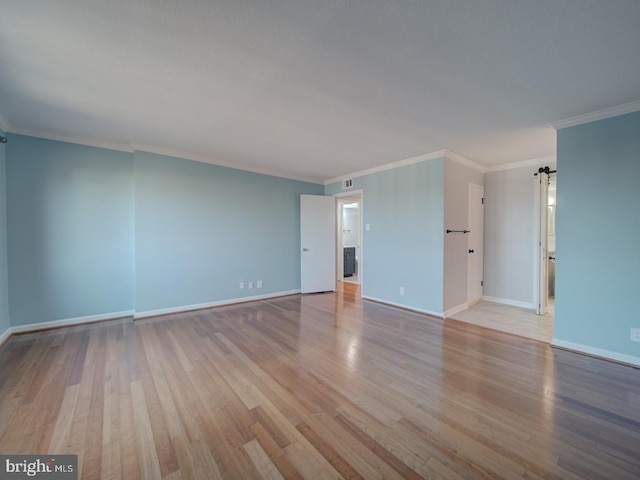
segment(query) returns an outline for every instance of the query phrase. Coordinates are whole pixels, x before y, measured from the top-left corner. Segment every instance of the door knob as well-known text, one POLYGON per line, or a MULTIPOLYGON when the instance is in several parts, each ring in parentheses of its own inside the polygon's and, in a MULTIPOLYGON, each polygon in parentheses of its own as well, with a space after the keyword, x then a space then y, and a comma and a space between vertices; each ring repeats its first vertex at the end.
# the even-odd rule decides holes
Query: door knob
POLYGON ((309 251, 309 249, 307 248, 303 248, 303 252, 309 251))
POLYGON ((474 253, 474 250, 473 249, 469 249, 468 252, 470 253, 474 253))

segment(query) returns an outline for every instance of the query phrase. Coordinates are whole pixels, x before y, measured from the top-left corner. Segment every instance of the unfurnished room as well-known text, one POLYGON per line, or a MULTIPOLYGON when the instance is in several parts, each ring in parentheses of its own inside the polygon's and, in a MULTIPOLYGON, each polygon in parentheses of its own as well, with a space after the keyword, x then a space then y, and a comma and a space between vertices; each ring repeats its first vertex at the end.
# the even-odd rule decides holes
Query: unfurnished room
POLYGON ((0 478, 129 479, 636 479, 640 477, 640 195, 640 3, 636 0, 425 0, 421 1, 149 0, 0 0, 0 478))

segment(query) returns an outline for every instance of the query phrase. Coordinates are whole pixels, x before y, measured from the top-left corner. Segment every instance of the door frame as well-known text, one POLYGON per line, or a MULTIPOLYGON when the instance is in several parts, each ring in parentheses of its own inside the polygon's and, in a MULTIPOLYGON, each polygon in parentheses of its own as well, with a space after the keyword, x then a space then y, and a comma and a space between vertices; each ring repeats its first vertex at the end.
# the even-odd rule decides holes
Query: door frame
POLYGON ((537 315, 545 315, 547 311, 548 299, 548 248, 548 200, 549 174, 543 171, 539 171, 534 176, 534 203, 535 217, 534 230, 535 234, 534 249, 534 307, 537 315))
POLYGON ((337 281, 343 281, 342 233, 342 229, 341 202, 343 200, 350 197, 359 197, 358 201, 359 205, 359 230, 358 235, 359 251, 357 251, 358 259, 358 284, 360 287, 360 295, 362 295, 362 288, 364 276, 363 247, 364 193, 362 189, 334 194, 336 205, 336 277, 337 281))

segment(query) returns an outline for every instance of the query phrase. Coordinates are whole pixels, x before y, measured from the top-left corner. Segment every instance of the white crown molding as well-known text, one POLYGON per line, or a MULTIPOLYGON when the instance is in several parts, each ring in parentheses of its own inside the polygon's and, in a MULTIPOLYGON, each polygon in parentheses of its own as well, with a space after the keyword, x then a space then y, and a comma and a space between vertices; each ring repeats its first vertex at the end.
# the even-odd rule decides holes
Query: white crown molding
POLYGON ((511 163, 492 166, 486 169, 486 173, 490 173, 495 172, 520 168, 536 166, 543 164, 547 164, 551 163, 554 164, 558 161, 555 155, 530 159, 511 163))
POLYGON ((72 137, 31 130, 15 128, 9 128, 4 131, 16 134, 69 143, 132 153, 136 150, 188 160, 196 161, 249 172, 310 183, 321 184, 321 181, 316 178, 288 175, 271 170, 238 165, 227 162, 222 162, 207 156, 195 154, 163 147, 142 144, 130 143, 125 144, 99 141, 78 137, 72 137))
POLYGON ((617 116, 640 111, 640 99, 639 101, 631 102, 581 115, 576 116, 550 123, 550 126, 557 130, 570 127, 617 116))
POLYGON ((14 128, 10 128, 9 132, 16 134, 51 140, 87 146, 107 149, 128 152, 133 152, 131 145, 118 143, 93 140, 80 137, 73 137, 42 132, 24 129, 14 128))
POLYGON ((9 130, 10 126, 9 122, 0 114, 0 130, 6 132, 9 130))
POLYGON ((446 151, 443 150, 435 152, 387 164, 340 176, 325 180, 323 185, 328 185, 337 182, 341 182, 346 179, 360 177, 393 169, 418 163, 425 161, 432 160, 445 157, 446 151))
POLYGON ((150 145, 133 143, 131 145, 133 151, 139 151, 172 157, 182 159, 195 161, 233 169, 240 170, 263 175, 272 176, 309 183, 319 184, 321 183, 317 178, 289 175, 272 170, 240 165, 222 161, 203 155, 150 145))
POLYGON ((471 168, 481 173, 486 173, 487 167, 479 164, 463 156, 451 151, 446 150, 445 157, 446 158, 471 168))

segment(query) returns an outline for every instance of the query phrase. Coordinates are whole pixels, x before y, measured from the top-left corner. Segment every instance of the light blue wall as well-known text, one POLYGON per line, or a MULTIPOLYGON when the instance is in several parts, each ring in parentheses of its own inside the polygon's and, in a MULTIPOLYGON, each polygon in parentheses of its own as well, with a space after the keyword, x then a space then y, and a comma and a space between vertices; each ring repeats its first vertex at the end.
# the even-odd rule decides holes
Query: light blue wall
POLYGON ((253 173, 202 163, 142 152, 135 152, 135 181, 136 309, 139 313, 300 289, 300 194, 323 194, 323 186, 253 173), (256 280, 263 280, 263 289, 255 289, 256 280), (239 281, 245 281, 245 289, 239 289, 239 281), (253 289, 247 289, 249 280, 255 283, 253 289))
POLYGON ((10 313, 12 326, 131 310, 133 306, 133 156, 128 153, 12 134, 6 147, 8 256, 10 313))
POLYGON ((555 339, 640 358, 640 343, 630 342, 630 327, 640 328, 640 318, 638 314, 638 297, 640 286, 640 112, 564 129, 558 131, 558 162, 556 231, 557 235, 555 339))
MULTIPOLYGON (((10 327, 9 316, 8 291, 7 262, 7 239, 6 216, 6 156, 5 154, 6 144, 0 144, 0 337, 10 327)), ((0 130, 0 136, 6 136, 4 132, 0 130)))
MULTIPOLYGON (((370 224, 370 231, 363 231, 362 253, 363 257, 363 279, 362 292, 364 296, 424 311, 441 314, 443 310, 443 235, 444 201, 444 157, 355 178, 354 185, 349 191, 362 189, 363 193, 363 224, 370 224), (405 287, 405 296, 399 293, 401 286, 405 287)), ((343 193, 340 182, 325 186, 325 195, 343 193)))

